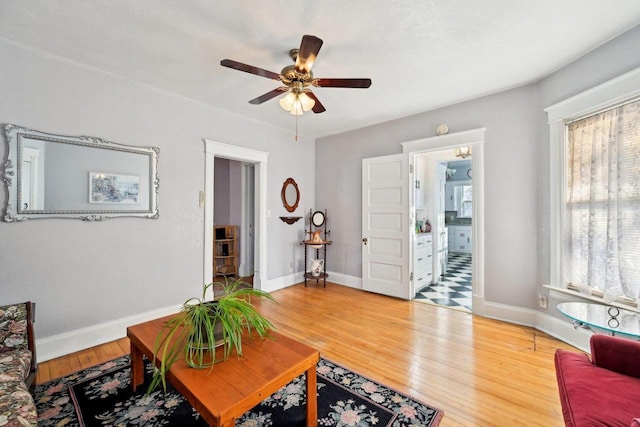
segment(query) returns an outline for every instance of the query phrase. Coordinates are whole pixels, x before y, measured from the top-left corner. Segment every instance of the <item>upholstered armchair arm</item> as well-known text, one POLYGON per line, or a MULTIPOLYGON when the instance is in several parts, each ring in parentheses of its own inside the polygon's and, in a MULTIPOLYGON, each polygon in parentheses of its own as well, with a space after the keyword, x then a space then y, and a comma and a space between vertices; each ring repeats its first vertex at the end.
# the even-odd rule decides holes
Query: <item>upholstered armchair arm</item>
POLYGON ((590 340, 592 363, 599 367, 630 376, 640 378, 640 342, 622 338, 601 334, 593 334, 590 340))
POLYGON ((28 376, 25 381, 26 385, 33 391, 37 369, 34 327, 35 315, 35 303, 28 302, 23 303, 0 306, 0 353, 7 351, 26 349, 30 350, 31 354, 31 365, 28 376))

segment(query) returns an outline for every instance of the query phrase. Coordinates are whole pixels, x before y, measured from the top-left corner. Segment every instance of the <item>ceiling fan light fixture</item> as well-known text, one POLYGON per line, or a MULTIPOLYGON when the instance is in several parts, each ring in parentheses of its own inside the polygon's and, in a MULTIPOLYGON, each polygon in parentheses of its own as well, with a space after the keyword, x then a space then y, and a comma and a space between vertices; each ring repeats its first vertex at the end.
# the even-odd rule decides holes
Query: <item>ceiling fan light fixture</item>
POLYGON ((289 92, 286 96, 282 97, 279 101, 280 106, 286 111, 293 115, 301 115, 305 112, 311 110, 315 104, 315 100, 308 96, 306 93, 302 92, 298 93, 294 92, 289 92))
POLYGON ((293 106, 296 101, 296 96, 293 92, 289 92, 286 96, 282 97, 279 101, 280 106, 286 111, 291 111, 291 110, 293 106))
POLYGON ((293 115, 300 116, 298 115, 303 115, 303 110, 301 105, 299 102, 295 102, 289 112, 293 115))
POLYGON ((314 106, 315 104, 315 100, 308 96, 306 93, 303 92, 299 94, 298 98, 304 112, 311 110, 314 106))

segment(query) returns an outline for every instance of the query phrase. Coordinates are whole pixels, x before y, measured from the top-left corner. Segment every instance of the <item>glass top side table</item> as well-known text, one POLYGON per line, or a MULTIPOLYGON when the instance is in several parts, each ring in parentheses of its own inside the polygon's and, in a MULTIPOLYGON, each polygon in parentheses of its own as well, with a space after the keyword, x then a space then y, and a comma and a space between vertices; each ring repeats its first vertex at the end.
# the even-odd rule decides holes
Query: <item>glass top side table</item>
POLYGON ((603 330, 614 335, 620 334, 630 336, 636 338, 640 338, 640 313, 638 313, 616 307, 593 303, 575 302, 567 302, 558 304, 557 309, 563 314, 573 320, 573 324, 575 328, 585 328, 593 331, 591 327, 603 330))

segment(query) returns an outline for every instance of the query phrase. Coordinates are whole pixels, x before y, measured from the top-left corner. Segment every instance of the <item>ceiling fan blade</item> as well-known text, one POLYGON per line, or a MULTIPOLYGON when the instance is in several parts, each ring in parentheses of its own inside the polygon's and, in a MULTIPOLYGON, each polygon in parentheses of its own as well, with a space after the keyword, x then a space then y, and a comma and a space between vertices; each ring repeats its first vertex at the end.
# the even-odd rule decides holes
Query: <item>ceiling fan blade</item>
POLYGON ((318 53, 323 43, 321 39, 311 35, 304 35, 302 39, 295 65, 295 68, 297 72, 305 74, 309 73, 314 63, 318 53))
POLYGON ((288 88, 283 86, 284 87, 279 87, 258 97, 253 99, 248 102, 251 104, 258 105, 271 99, 283 94, 288 91, 288 88))
POLYGON ((316 86, 321 87, 329 87, 352 88, 369 88, 371 85, 371 79, 365 78, 320 78, 316 80, 316 86))
POLYGON ((315 95, 314 93, 309 90, 305 91, 305 93, 316 102, 312 108, 312 111, 317 114, 326 111, 325 107, 323 106, 315 95))
POLYGON ((263 69, 253 66, 241 63, 233 60, 227 59, 223 59, 220 63, 220 65, 234 69, 242 71, 275 80, 279 80, 280 76, 279 74, 263 69))

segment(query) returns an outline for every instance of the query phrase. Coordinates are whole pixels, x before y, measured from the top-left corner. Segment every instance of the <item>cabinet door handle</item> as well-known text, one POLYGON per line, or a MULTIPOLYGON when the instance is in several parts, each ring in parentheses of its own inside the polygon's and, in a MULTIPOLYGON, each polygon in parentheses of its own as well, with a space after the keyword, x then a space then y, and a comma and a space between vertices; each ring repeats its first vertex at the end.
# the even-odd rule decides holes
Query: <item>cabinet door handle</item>
POLYGON ((422 261, 424 259, 422 258, 418 258, 418 261, 422 261))
POLYGON ((470 243, 470 239, 468 236, 467 241, 469 243, 470 243))

